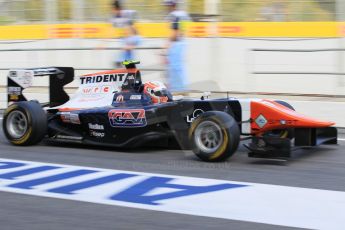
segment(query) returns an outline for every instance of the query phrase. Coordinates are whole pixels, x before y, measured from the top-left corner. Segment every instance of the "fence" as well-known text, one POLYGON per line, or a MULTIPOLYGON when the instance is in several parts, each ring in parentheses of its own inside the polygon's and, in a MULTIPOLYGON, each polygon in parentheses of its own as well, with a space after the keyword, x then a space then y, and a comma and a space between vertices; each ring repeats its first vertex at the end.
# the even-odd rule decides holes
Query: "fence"
MULTIPOLYGON (((195 21, 200 21, 209 20, 243 22, 254 21, 333 21, 340 18, 344 18, 344 6, 343 0, 267 0, 265 1, 253 0, 181 0, 180 8, 187 10, 192 16, 195 21)), ((59 22, 94 21, 108 21, 111 14, 111 0, 0 0, 0 24, 46 22, 54 23, 59 22)), ((161 5, 162 0, 124 0, 126 8, 137 11, 139 20, 144 21, 163 21, 167 13, 165 7, 161 5)))

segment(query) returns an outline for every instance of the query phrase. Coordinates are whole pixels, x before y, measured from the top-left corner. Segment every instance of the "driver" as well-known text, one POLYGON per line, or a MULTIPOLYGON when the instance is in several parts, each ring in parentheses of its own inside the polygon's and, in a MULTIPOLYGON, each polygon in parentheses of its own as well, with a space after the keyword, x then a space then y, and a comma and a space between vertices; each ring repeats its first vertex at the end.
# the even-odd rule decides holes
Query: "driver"
POLYGON ((144 84, 144 86, 143 93, 150 97, 153 104, 161 103, 165 103, 171 101, 172 101, 172 97, 171 93, 167 90, 167 88, 162 82, 156 81, 151 81, 153 82, 148 82, 144 84))

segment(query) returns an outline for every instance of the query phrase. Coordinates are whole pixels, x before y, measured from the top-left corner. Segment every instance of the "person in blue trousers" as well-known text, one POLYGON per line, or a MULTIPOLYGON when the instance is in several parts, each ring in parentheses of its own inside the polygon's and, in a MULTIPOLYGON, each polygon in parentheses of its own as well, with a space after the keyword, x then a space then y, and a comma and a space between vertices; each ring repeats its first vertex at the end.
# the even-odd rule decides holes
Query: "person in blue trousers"
POLYGON ((166 55, 167 59, 167 63, 168 71, 167 69, 168 81, 168 86, 171 92, 184 92, 188 90, 188 85, 189 83, 187 75, 185 58, 186 50, 186 42, 183 35, 183 27, 185 22, 190 20, 189 15, 185 11, 177 10, 177 0, 164 0, 163 4, 167 7, 169 13, 167 19, 170 25, 171 33, 168 39, 168 42, 166 46, 167 51, 166 55))

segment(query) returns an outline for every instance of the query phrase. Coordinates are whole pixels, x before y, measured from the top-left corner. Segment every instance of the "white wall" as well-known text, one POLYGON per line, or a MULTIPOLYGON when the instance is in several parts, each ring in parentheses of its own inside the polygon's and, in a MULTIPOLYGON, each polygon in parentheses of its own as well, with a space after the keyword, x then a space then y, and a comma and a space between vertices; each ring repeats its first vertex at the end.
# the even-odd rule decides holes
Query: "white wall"
POLYGON ((337 48, 338 43, 336 39, 307 40, 291 41, 274 41, 252 40, 230 39, 225 38, 223 39, 196 39, 191 43, 188 62, 191 63, 190 74, 194 82, 199 75, 203 79, 211 78, 216 80, 221 90, 253 91, 270 92, 307 93, 330 94, 345 94, 344 86, 345 80, 345 76, 317 75, 254 75, 251 73, 256 71, 297 72, 338 72, 337 52, 320 52, 298 53, 276 52, 254 52, 250 50, 255 49, 320 49, 337 48), (200 65, 196 64, 201 61, 200 65))
MULTIPOLYGON (((338 48, 339 39, 327 39, 291 40, 287 39, 283 41, 275 40, 216 38, 192 38, 187 40, 188 44, 187 60, 188 72, 192 89, 207 90, 267 92, 313 94, 332 94, 345 95, 345 76, 319 75, 253 75, 253 71, 304 72, 337 72, 339 68, 338 58, 339 52, 310 52, 306 53, 274 52, 253 52, 252 49, 323 49, 338 48)), ((86 51, 12 52, 0 52, 0 68, 15 68, 57 66, 71 66, 77 68, 111 68, 114 60, 118 52, 102 50, 102 47, 118 47, 122 44, 115 40, 71 39, 67 40, 48 40, 25 42, 17 41, 11 45, 5 41, 0 41, 0 49, 29 48, 65 48, 94 47, 96 50, 86 51)), ((141 68, 164 68, 158 50, 137 51, 138 58, 142 63, 141 68)), ((5 107, 6 96, 5 89, 7 71, 0 71, 0 108, 5 107)), ((146 39, 141 46, 148 47, 161 47, 165 43, 163 39, 146 39)), ((143 80, 163 79, 164 72, 143 72, 143 80)), ((319 117, 326 117, 329 111, 322 112, 318 106, 319 117)), ((46 81, 42 81, 36 85, 46 85, 46 81)), ((79 82, 75 82, 72 86, 77 86, 79 82)), ((342 122, 343 118, 339 116, 338 120, 342 122)), ((31 95, 36 98, 36 93, 31 95)), ((338 105, 332 105, 334 109, 338 105)), ((87 71, 76 73, 81 74, 87 71)))
MULTIPOLYGON (((297 72, 338 72, 338 52, 310 52, 306 53, 284 52, 253 52, 252 49, 321 49, 338 48, 338 39, 290 40, 283 41, 273 40, 219 38, 190 38, 188 42, 187 64, 190 81, 200 89, 210 90, 209 81, 213 82, 211 90, 255 91, 297 93, 340 94, 345 95, 345 76, 319 75, 255 75, 251 72, 260 71, 297 72), (200 82, 207 82, 207 84, 200 86, 200 82)), ((100 48, 105 47, 118 47, 122 44, 115 40, 68 39, 70 40, 48 40, 10 44, 0 42, 0 49, 25 48, 65 48, 94 47, 96 50, 86 51, 12 52, 0 52, 0 68, 58 66, 72 66, 76 68, 111 68, 118 51, 107 51, 100 48)), ((137 51, 138 57, 142 63, 141 67, 163 67, 158 50, 137 51)), ((144 41, 142 46, 149 47, 161 47, 164 43, 163 39, 149 39, 144 41)), ((162 77, 162 73, 143 75, 148 79, 162 77)), ((0 85, 4 85, 6 72, 1 72, 0 85)))

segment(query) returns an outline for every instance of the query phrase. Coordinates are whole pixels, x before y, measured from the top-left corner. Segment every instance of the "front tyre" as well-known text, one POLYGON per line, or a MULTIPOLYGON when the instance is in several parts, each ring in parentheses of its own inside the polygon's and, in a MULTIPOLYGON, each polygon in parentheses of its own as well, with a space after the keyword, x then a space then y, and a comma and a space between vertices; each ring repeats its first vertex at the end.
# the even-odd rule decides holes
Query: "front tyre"
POLYGON ((193 151, 201 160, 209 162, 215 162, 224 161, 233 155, 237 149, 240 141, 240 132, 239 127, 234 118, 228 114, 224 112, 214 111, 209 111, 211 112, 206 112, 200 115, 192 124, 189 132, 189 136, 193 151))
POLYGON ((10 105, 7 109, 4 114, 3 125, 3 129, 6 137, 11 143, 15 145, 22 146, 33 145, 39 143, 44 137, 46 133, 47 129, 47 117, 44 111, 38 103, 30 101, 31 102, 20 102, 10 105))

